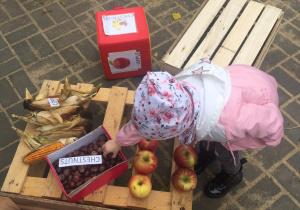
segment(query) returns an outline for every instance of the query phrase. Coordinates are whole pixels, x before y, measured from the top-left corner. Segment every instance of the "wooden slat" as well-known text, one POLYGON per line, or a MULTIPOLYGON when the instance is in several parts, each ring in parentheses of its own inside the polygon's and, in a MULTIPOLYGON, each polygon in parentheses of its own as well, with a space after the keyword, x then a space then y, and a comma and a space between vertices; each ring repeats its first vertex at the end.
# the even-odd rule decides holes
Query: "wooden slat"
POLYGON ((60 82, 58 81, 48 80, 44 80, 44 81, 41 87, 40 91, 46 89, 48 89, 49 90, 48 95, 49 96, 53 96, 57 95, 60 89, 60 82))
POLYGON ((188 67, 197 62, 200 58, 205 57, 210 58, 213 53, 214 53, 233 23, 236 18, 245 4, 247 0, 231 0, 226 6, 220 16, 210 30, 205 38, 201 43, 188 62, 185 66, 184 68, 188 67))
POLYGON ((46 178, 30 177, 26 177, 23 188, 21 193, 22 195, 26 195, 38 197, 42 197, 44 190, 45 186, 47 186, 47 180, 46 178))
MULTIPOLYGON (((92 101, 101 102, 106 102, 106 104, 109 100, 110 95, 112 90, 111 88, 100 88, 99 92, 95 95, 96 96, 92 98, 92 101)), ((128 105, 133 105, 134 99, 134 91, 130 90, 128 90, 126 99, 125 104, 128 105)))
POLYGON ((51 169, 48 174, 46 184, 44 189, 43 192, 42 196, 45 197, 57 199, 61 198, 62 194, 63 194, 62 190, 55 177, 51 169))
POLYGON ((205 6, 194 21, 178 43, 174 49, 165 61, 168 64, 178 68, 181 68, 183 64, 196 45, 199 40, 202 36, 210 24, 226 1, 227 0, 209 0, 206 4, 205 6))
POLYGON ((280 16, 281 14, 281 10, 277 8, 267 5, 265 9, 256 24, 246 41, 242 48, 235 59, 233 63, 234 64, 241 64, 252 65, 261 48, 263 47, 264 43, 266 40, 273 27, 280 16))
POLYGON ((256 20, 264 7, 264 5, 263 4, 252 1, 250 1, 245 9, 242 13, 238 20, 217 52, 212 61, 216 64, 223 67, 228 66, 234 57, 244 40, 250 31, 256 20))
MULTIPOLYGON (((128 89, 124 87, 119 87, 113 86, 112 89, 108 103, 103 123, 104 126, 107 130, 113 139, 115 138, 117 133, 120 128, 121 122, 122 122, 123 114, 125 106, 125 103, 127 96, 128 89)), ((84 201, 91 202, 96 202, 103 203, 106 192, 107 185, 104 185, 104 186, 84 198, 84 201)))

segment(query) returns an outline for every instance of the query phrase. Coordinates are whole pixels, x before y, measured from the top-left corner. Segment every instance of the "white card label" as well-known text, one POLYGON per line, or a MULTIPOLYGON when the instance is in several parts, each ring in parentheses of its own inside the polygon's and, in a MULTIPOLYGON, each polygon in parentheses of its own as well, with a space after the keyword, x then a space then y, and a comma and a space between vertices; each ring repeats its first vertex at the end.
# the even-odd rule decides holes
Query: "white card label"
POLYGON ((48 102, 49 101, 51 107, 54 107, 59 106, 59 103, 56 98, 48 98, 48 102))
POLYGON ((119 35, 123 34, 136 33, 137 31, 135 17, 134 13, 128 13, 126 14, 113 15, 107 16, 103 15, 102 18, 103 26, 105 35, 119 35))
POLYGON ((102 155, 93 155, 91 156, 81 156, 73 157, 63 158, 59 158, 59 167, 75 166, 80 165, 87 165, 102 164, 102 155))
POLYGON ((115 74, 123 72, 136 71, 141 69, 141 52, 137 50, 129 50, 131 51, 127 51, 119 52, 109 53, 108 61, 110 68, 112 74, 115 74))

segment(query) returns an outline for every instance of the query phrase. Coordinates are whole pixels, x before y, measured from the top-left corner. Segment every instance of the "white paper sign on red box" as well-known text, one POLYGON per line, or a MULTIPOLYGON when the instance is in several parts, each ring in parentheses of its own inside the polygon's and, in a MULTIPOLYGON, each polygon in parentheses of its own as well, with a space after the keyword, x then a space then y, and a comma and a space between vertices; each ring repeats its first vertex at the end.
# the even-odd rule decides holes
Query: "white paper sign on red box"
POLYGON ((97 141, 100 135, 105 134, 110 140, 111 138, 106 129, 102 125, 97 128, 88 134, 79 139, 73 143, 47 156, 45 156, 58 182, 64 193, 69 201, 73 203, 78 201, 111 181, 118 177, 124 173, 128 170, 128 164, 126 158, 121 151, 119 153, 123 160, 123 162, 105 171, 99 175, 91 179, 82 185, 77 188, 73 190, 68 194, 64 188, 54 168, 53 163, 60 158, 65 157, 69 153, 75 150, 79 150, 82 146, 88 146, 88 144, 93 143, 97 141))

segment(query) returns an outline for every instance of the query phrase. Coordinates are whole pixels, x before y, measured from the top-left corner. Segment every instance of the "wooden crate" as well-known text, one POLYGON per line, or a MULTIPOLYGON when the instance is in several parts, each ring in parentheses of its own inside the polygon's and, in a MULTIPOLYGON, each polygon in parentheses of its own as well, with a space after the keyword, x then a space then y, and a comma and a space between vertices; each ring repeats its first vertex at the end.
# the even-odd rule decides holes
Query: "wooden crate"
POLYGON ((241 0, 206 0, 202 5, 177 39, 164 56, 160 62, 162 70, 167 71, 174 75, 179 73, 179 69, 183 69, 191 65, 201 58, 206 56, 216 64, 223 67, 233 64, 245 64, 254 66, 259 68, 277 32, 280 23, 283 17, 283 10, 253 1, 241 0))
MULTIPOLYGON (((46 161, 43 161, 38 164, 30 165, 22 163, 22 157, 30 151, 22 138, 21 139, 5 180, 0 193, 0 196, 8 197, 23 209, 61 209, 65 210, 88 209, 105 209, 117 207, 124 208, 156 209, 179 209, 183 207, 186 209, 192 209, 192 192, 181 193, 171 188, 171 192, 157 191, 153 190, 146 199, 135 199, 130 193, 128 187, 124 187, 114 186, 112 182, 102 187, 84 198, 77 204, 69 203, 64 196, 51 170, 47 174, 46 178, 43 178, 47 165, 46 161)), ((113 138, 115 137, 121 125, 126 122, 123 113, 126 105, 133 106, 134 92, 123 87, 113 87, 111 88, 101 88, 96 96, 91 100, 97 102, 108 103, 103 124, 113 138)), ((57 95, 64 86, 57 81, 45 80, 40 90, 48 88, 50 97, 57 95)), ((94 85, 86 84, 77 84, 76 86, 72 85, 71 88, 83 91, 88 91, 92 89, 94 85)), ((29 133, 34 133, 34 125, 27 124, 25 131, 29 133)), ((174 149, 181 143, 175 138, 174 149)), ((177 167, 173 160, 172 174, 177 167)), ((133 168, 132 175, 137 174, 133 168)))

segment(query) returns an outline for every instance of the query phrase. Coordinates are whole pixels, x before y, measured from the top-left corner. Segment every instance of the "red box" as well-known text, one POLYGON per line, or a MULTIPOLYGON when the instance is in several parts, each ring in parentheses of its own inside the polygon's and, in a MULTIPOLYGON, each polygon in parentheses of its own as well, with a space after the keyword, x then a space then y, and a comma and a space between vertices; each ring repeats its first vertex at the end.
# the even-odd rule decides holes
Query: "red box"
POLYGON ((151 51, 149 31, 148 29, 147 22, 143 8, 141 7, 126 8, 118 7, 118 9, 107 11, 96 12, 96 23, 99 49, 101 61, 105 76, 106 79, 113 79, 144 75, 152 69, 151 62, 151 51))
POLYGON ((110 140, 111 137, 103 126, 99 126, 98 128, 71 144, 45 157, 46 158, 55 176, 55 177, 63 191, 69 201, 73 203, 78 201, 111 181, 124 173, 128 170, 128 165, 127 160, 120 150, 119 153, 123 160, 123 162, 115 166, 95 177, 86 182, 82 185, 72 191, 68 195, 58 177, 58 175, 55 170, 53 164, 57 159, 67 156, 65 155, 78 149, 83 146, 87 146, 90 143, 96 142, 101 134, 105 134, 110 140))

